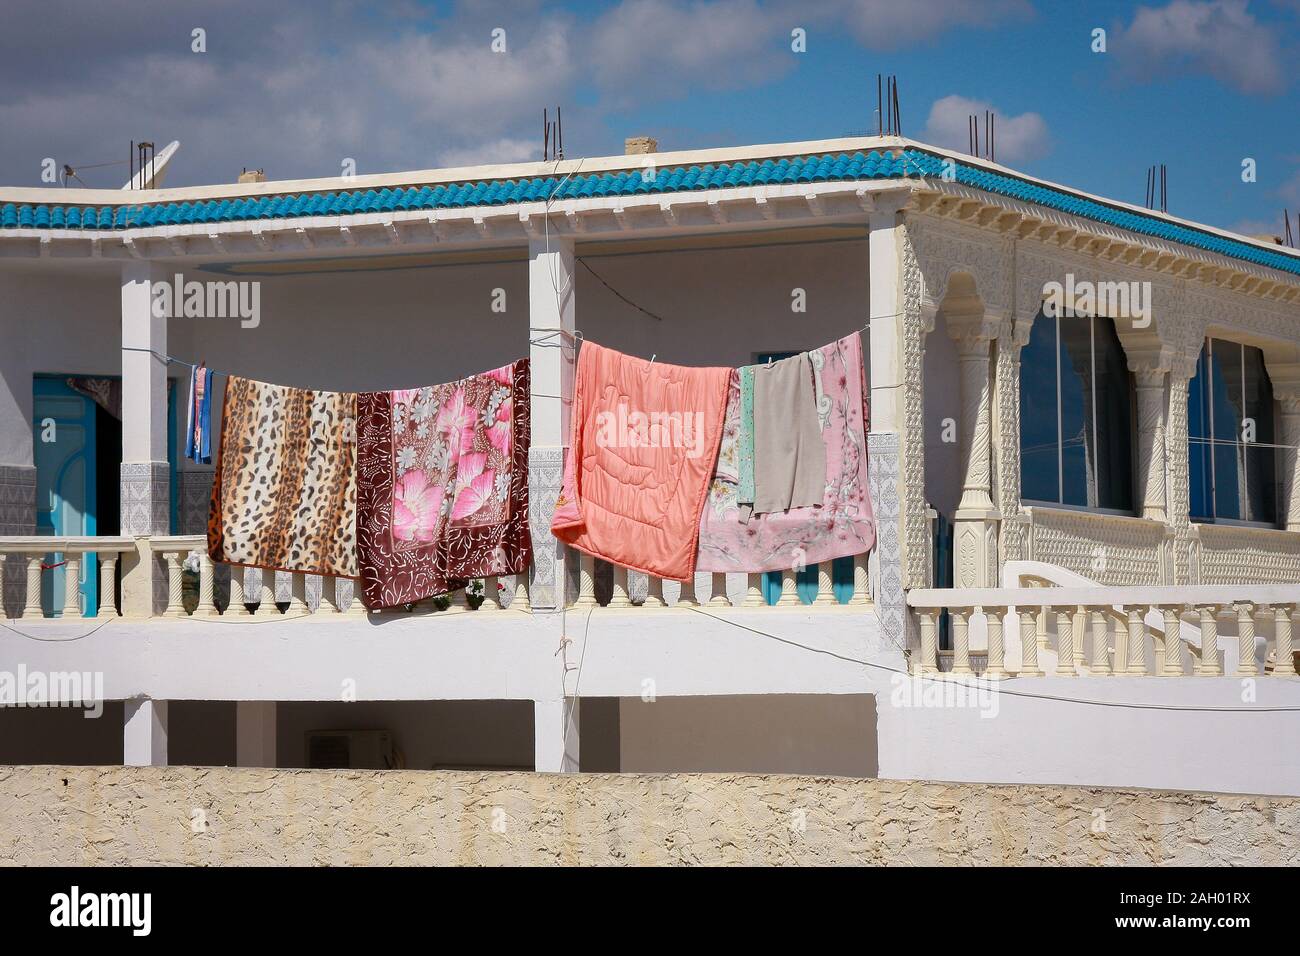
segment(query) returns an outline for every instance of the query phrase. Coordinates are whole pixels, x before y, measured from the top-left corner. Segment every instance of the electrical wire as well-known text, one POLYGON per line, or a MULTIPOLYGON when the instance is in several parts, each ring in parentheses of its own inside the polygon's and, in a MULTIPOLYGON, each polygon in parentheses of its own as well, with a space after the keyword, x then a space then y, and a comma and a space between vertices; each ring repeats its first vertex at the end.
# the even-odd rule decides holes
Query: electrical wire
MULTIPOLYGON (((1287 713, 1300 712, 1300 706, 1230 707, 1149 703, 1143 702, 1103 701, 1022 691, 1004 686, 1010 680, 1020 680, 1015 678, 979 683, 980 678, 970 677, 962 680, 961 685, 991 692, 996 694, 1087 706, 1110 707, 1125 709, 1186 712, 1239 713, 1287 713)), ((842 661, 907 677, 953 686, 954 678, 924 674, 914 674, 887 664, 848 657, 825 649, 812 647, 790 639, 712 614, 698 607, 688 607, 687 609, 718 621, 808 652, 829 656, 842 661)))

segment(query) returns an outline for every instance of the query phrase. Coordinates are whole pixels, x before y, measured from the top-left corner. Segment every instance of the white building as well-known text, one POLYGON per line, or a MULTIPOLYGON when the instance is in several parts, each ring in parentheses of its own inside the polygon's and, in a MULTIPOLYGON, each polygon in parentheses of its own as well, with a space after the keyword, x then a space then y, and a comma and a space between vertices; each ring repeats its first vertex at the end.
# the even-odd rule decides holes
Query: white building
POLYGON ((768 770, 956 780, 1075 783, 1300 794, 1300 769, 1290 750, 1300 728, 1291 621, 1300 597, 1300 252, 1039 181, 984 161, 896 138, 868 138, 312 180, 133 191, 0 188, 0 555, 6 555, 0 680, 77 700, 69 674, 101 675, 104 717, 86 721, 77 708, 0 709, 0 763, 172 763, 302 766, 387 752, 362 734, 344 759, 312 730, 388 731, 406 767, 517 767, 544 770, 768 770), (186 367, 159 361, 164 354, 276 383, 347 391, 437 383, 510 362, 525 353, 533 358, 531 501, 537 560, 528 581, 488 581, 485 606, 366 614, 345 581, 259 572, 236 578, 203 560, 196 594, 187 597, 182 562, 202 546, 212 469, 181 460, 186 367), (546 533, 560 475, 573 359, 551 328, 678 365, 738 365, 820 345, 860 328, 870 356, 870 470, 880 538, 871 556, 779 576, 700 575, 693 589, 649 581, 565 551, 546 533), (159 283, 203 283, 205 316, 158 318, 150 306, 159 283), (243 315, 213 316, 211 293, 245 294, 243 315))

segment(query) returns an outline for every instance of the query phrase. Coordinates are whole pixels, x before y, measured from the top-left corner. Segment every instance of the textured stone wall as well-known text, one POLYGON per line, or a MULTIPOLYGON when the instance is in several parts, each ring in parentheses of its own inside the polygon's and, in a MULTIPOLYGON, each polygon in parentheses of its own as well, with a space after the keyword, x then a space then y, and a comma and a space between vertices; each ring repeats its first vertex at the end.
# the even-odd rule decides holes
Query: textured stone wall
POLYGON ((564 775, 505 773, 310 771, 218 768, 0 767, 0 862, 23 864, 855 864, 1300 864, 1300 799, 1040 786, 1003 786, 742 774, 564 775))

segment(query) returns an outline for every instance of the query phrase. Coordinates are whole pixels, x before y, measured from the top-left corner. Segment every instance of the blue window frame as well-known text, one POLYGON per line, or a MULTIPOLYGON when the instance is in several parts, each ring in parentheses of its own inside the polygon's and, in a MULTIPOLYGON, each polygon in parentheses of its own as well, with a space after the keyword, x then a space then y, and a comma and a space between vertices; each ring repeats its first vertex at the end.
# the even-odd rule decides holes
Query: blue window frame
POLYGON ((1208 339, 1203 346, 1188 393, 1188 457, 1190 510, 1193 519, 1201 522, 1236 521, 1277 524, 1277 492, 1273 393, 1261 350, 1226 340, 1208 339))
POLYGON ((1033 325, 1030 340, 1022 352, 1020 378, 1021 474, 1022 498, 1028 501, 1127 512, 1133 511, 1132 420, 1132 375, 1112 321, 1103 317, 1074 316, 1048 317, 1040 312, 1033 325))

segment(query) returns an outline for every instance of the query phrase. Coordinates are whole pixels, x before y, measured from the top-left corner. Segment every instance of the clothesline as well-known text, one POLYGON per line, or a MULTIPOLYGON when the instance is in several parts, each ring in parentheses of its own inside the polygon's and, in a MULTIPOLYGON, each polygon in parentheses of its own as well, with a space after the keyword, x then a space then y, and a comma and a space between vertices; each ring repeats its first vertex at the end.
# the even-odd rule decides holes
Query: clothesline
MULTIPOLYGON (((529 340, 530 346, 576 350, 576 345, 549 341, 557 336, 563 336, 575 343, 585 341, 583 331, 529 326, 529 332, 541 332, 545 334, 529 340)), ((147 353, 166 363, 181 365, 192 370, 198 368, 199 364, 152 349, 141 347, 121 346, 122 351, 127 351, 147 353)), ((868 331, 872 321, 894 318, 904 313, 897 312, 891 314, 869 317, 865 325, 857 331, 862 332, 868 331)), ((553 398, 565 401, 571 400, 562 396, 540 393, 533 393, 533 397, 553 398)), ((234 374, 208 367, 212 375, 224 375, 229 377, 234 374)), ((658 357, 656 353, 651 361, 658 357)))
MULTIPOLYGON (((160 360, 168 363, 172 363, 185 366, 191 369, 199 368, 199 364, 191 362, 165 354, 149 348, 121 346, 123 351, 145 352, 154 356, 160 360)), ((208 370, 214 375, 225 375, 229 377, 231 373, 216 370, 209 368, 208 370)))

